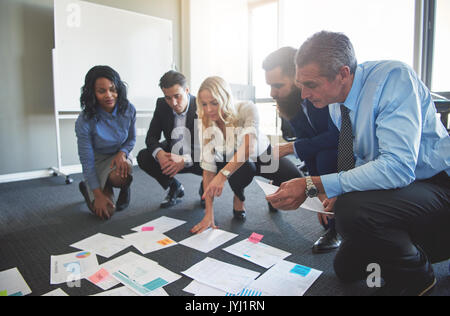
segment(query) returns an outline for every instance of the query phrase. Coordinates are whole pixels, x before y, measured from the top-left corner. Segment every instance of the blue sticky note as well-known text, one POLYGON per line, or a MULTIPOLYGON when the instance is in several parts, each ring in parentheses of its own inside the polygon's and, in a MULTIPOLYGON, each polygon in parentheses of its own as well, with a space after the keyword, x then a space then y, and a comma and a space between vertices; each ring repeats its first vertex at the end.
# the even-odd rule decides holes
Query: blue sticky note
POLYGON ((305 277, 310 273, 311 269, 311 268, 300 265, 297 265, 289 272, 294 273, 300 275, 304 277, 305 277))
POLYGON ((152 291, 161 287, 169 283, 165 280, 161 278, 158 278, 154 280, 144 285, 144 286, 147 290, 152 291))

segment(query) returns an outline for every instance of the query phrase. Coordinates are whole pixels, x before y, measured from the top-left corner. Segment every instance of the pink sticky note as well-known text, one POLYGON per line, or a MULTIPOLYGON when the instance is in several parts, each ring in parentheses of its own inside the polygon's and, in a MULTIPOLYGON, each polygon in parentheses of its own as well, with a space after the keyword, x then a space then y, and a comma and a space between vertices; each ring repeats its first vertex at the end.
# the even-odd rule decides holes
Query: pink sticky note
POLYGON ((101 269, 93 275, 89 277, 89 280, 95 284, 96 284, 104 280, 109 276, 109 272, 103 268, 101 269))
POLYGON ((145 232, 143 231, 154 231, 154 227, 143 227, 142 226, 141 231, 145 232))
POLYGON ((249 237, 249 241, 253 243, 255 243, 255 244, 260 242, 264 236, 256 233, 254 233, 249 237))

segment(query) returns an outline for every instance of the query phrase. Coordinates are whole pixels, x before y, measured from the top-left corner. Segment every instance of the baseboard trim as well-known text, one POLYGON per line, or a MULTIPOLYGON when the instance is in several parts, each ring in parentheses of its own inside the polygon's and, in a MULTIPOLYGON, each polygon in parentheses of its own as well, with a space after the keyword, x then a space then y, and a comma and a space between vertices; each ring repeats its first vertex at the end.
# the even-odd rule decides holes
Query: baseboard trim
POLYGON ((48 177, 53 176, 53 171, 49 169, 45 169, 47 170, 43 170, 28 172, 16 173, 12 174, 0 175, 0 184, 2 183, 6 183, 22 181, 36 179, 48 177))
MULTIPOLYGON (((59 171, 58 168, 54 167, 42 170, 26 172, 16 173, 10 174, 0 175, 0 184, 14 182, 30 180, 45 178, 57 175, 58 176, 69 176, 69 175, 82 173, 82 168, 81 163, 77 165, 63 166, 59 171)), ((138 161, 134 157, 133 161, 133 165, 136 166, 138 161)))

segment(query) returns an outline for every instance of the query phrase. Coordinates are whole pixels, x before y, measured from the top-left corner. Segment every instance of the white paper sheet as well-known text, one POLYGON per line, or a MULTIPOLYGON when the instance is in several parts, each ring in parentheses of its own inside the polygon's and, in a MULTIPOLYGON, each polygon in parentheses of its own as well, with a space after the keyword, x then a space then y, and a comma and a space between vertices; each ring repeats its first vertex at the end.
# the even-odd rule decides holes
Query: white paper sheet
POLYGON ((249 287, 256 289, 274 296, 303 296, 304 294, 319 277, 323 272, 314 269, 283 260, 278 263, 249 285, 249 287))
MULTIPOLYGON (((91 296, 114 296, 112 297, 121 296, 126 296, 124 297, 133 296, 140 296, 128 288, 124 286, 120 287, 112 290, 99 293, 91 296)), ((162 288, 159 288, 159 289, 152 291, 151 295, 148 296, 169 296, 167 292, 162 288)))
POLYGON ((139 232, 121 236, 126 240, 133 246, 143 254, 146 254, 166 248, 177 245, 177 242, 176 242, 167 236, 159 232, 155 231, 150 231, 146 232, 139 232))
POLYGON ((136 227, 131 230, 136 231, 141 231, 143 227, 153 227, 155 232, 156 231, 157 231, 161 233, 164 233, 173 229, 186 223, 186 221, 176 219, 164 216, 163 216, 159 218, 148 222, 142 225, 136 227))
POLYGON ((50 277, 50 284, 58 284, 65 283, 72 284, 77 281, 88 276, 90 271, 95 271, 98 267, 98 263, 96 255, 97 254, 86 251, 80 251, 72 253, 63 255, 51 256, 50 277))
POLYGON ((287 252, 265 244, 261 242, 257 243, 254 243, 246 239, 235 244, 223 249, 225 251, 256 264, 261 266, 267 269, 269 268, 278 262, 290 256, 292 253, 287 252))
POLYGON ((14 268, 0 272, 0 296, 24 296, 32 293, 32 292, 28 285, 21 274, 17 268, 14 268))
POLYGON ((92 296, 105 296, 112 297, 121 296, 125 297, 132 296, 140 296, 128 288, 124 286, 121 287, 111 290, 102 292, 97 294, 91 295, 92 296))
POLYGON ((183 289, 184 291, 195 295, 196 296, 267 296, 267 294, 260 291, 252 289, 247 287, 243 289, 243 290, 236 294, 229 293, 199 282, 194 279, 187 287, 183 289))
POLYGON ((120 266, 116 272, 112 273, 113 277, 122 283, 127 287, 136 293, 142 296, 148 296, 153 294, 152 292, 181 278, 181 276, 172 272, 165 268, 144 257, 140 256, 140 258, 132 262, 128 262, 120 266))
MULTIPOLYGON (((318 213, 330 215, 334 215, 334 213, 329 212, 325 212, 324 209, 322 202, 317 197, 313 198, 311 198, 307 197, 305 201, 302 205, 300 205, 299 209, 302 209, 318 213)), ((264 192, 266 196, 273 194, 280 188, 278 187, 268 183, 257 180, 256 181, 257 183, 264 192)))
POLYGON ((70 296, 61 289, 59 288, 57 289, 56 289, 41 296, 57 297, 61 297, 70 296))
POLYGON ((100 233, 98 233, 90 237, 75 243, 70 246, 78 249, 96 253, 98 255, 108 258, 129 247, 130 243, 123 239, 100 233))
POLYGON ((200 234, 194 235, 178 243, 180 244, 197 250, 202 252, 207 253, 234 238, 239 235, 233 233, 227 232, 223 230, 217 229, 213 229, 209 228, 211 229, 206 230, 200 234))
POLYGON ((203 260, 182 273, 191 278, 199 282, 232 294, 237 294, 250 284, 254 279, 258 277, 260 273, 233 265, 214 259, 208 257, 203 260))
MULTIPOLYGON (((118 270, 124 264, 128 262, 133 262, 141 259, 141 256, 133 252, 128 252, 128 253, 107 262, 101 265, 94 271, 89 271, 88 277, 86 277, 87 280, 104 290, 108 290, 115 286, 121 283, 115 279, 112 274, 118 270), (90 277, 97 273, 101 268, 107 271, 109 275, 100 281, 95 283, 94 283, 90 277)), ((157 265, 158 263, 152 260, 146 259, 153 263, 153 264, 157 265)))

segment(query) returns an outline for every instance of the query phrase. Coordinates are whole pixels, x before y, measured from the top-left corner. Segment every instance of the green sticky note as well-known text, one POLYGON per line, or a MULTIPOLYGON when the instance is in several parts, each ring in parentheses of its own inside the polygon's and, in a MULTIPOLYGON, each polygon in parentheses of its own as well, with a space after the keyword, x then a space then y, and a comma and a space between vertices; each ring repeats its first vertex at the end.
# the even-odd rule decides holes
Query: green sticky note
POLYGON ((5 291, 0 291, 0 297, 3 296, 9 296, 7 294, 7 290, 3 290, 5 291))

